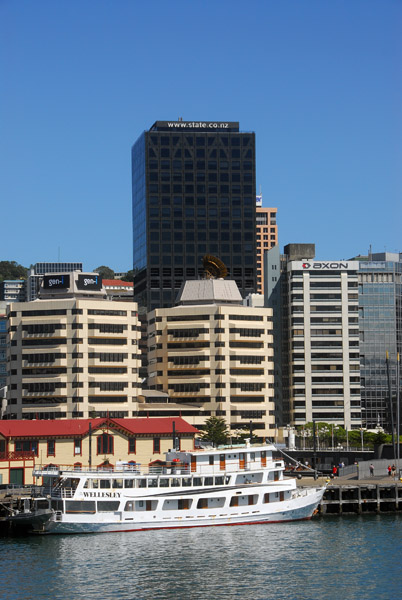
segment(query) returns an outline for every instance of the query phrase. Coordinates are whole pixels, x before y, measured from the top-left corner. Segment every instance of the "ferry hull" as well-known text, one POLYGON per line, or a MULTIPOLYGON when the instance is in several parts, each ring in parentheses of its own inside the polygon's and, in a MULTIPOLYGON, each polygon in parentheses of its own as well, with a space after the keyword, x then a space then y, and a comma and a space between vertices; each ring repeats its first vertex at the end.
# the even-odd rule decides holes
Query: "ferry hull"
POLYGON ((61 534, 76 534, 126 532, 167 529, 202 527, 227 526, 278 523, 312 519, 311 518, 323 496, 323 488, 318 488, 299 500, 281 504, 289 505, 284 507, 272 506, 272 512, 253 511, 259 514, 228 514, 223 517, 218 515, 205 516, 193 515, 188 517, 176 516, 169 517, 169 519, 139 520, 132 522, 123 519, 115 522, 96 522, 58 521, 54 520, 48 521, 38 533, 61 534), (297 501, 298 506, 294 506, 297 501))

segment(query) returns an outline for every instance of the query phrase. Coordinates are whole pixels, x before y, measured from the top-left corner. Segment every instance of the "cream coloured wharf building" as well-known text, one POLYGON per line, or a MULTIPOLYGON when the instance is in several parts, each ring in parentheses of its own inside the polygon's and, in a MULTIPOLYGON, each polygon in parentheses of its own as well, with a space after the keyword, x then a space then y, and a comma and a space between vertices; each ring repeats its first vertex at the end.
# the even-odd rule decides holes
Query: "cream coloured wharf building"
POLYGON ((179 294, 177 305, 171 308, 156 309, 148 313, 149 388, 169 393, 169 402, 182 410, 183 417, 196 426, 201 426, 209 416, 220 416, 225 418, 232 433, 241 429, 248 429, 251 420, 254 434, 259 437, 273 436, 275 432, 273 389, 272 311, 268 308, 251 308, 242 305, 242 298, 235 282, 219 278, 185 282, 179 294))
POLYGON ((139 375, 137 304, 105 300, 105 291, 96 274, 75 273, 45 276, 39 300, 31 302, 13 303, 8 310, 8 356, 7 403, 3 419, 18 419, 87 418, 93 414, 117 418, 132 417, 137 407, 137 400, 140 390, 139 375))

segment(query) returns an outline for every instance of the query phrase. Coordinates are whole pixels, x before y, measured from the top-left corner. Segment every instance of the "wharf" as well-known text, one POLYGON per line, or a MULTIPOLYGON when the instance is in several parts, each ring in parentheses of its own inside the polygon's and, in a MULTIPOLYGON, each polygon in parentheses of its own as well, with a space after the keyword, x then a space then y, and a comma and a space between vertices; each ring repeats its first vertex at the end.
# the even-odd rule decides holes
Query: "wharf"
POLYGON ((402 513, 402 482, 394 478, 381 476, 358 480, 353 477, 347 476, 330 479, 325 476, 315 480, 311 477, 303 477, 296 482, 299 487, 307 487, 328 484, 323 499, 319 507, 319 514, 323 516, 330 515, 363 514, 402 513))

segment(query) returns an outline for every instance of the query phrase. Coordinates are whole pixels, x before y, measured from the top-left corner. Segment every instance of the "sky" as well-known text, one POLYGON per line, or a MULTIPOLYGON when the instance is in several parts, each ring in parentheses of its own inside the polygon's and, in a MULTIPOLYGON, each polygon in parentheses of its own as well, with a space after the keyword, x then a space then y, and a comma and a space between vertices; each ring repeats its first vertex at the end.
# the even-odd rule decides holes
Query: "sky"
POLYGON ((289 243, 315 243, 317 260, 344 259, 369 252, 402 252, 401 234, 402 214, 402 4, 401 0, 175 0, 165 1, 153 0, 0 0, 0 195, 1 201, 0 260, 13 260, 25 266, 42 261, 81 261, 87 271, 105 264, 117 272, 132 269, 131 148, 137 137, 157 120, 240 121, 240 131, 256 131, 257 191, 261 188, 264 206, 277 207, 280 248, 289 243))

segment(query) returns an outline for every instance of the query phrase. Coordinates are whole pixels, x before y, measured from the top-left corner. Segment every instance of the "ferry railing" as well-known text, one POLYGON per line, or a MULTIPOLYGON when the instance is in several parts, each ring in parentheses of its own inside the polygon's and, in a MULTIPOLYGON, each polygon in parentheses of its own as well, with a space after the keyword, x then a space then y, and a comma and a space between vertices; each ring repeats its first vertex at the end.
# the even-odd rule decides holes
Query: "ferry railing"
POLYGON ((237 472, 247 472, 260 471, 267 468, 285 468, 282 460, 267 461, 265 466, 255 462, 247 463, 241 467, 238 463, 226 462, 223 468, 218 464, 211 465, 207 464, 205 465, 197 464, 195 472, 190 464, 173 461, 167 464, 153 465, 143 465, 139 463, 131 464, 92 467, 86 466, 59 465, 45 466, 35 466, 33 473, 34 477, 45 477, 58 478, 63 471, 63 477, 68 477, 73 478, 83 474, 91 474, 106 475, 117 477, 122 474, 128 474, 147 476, 170 475, 216 475, 237 472))

